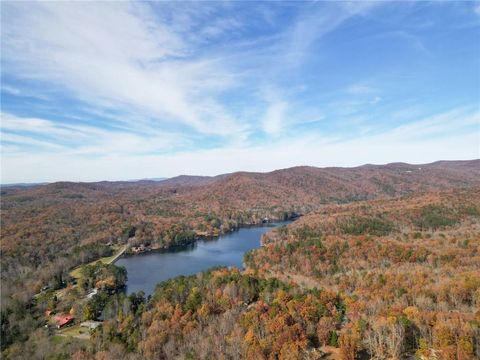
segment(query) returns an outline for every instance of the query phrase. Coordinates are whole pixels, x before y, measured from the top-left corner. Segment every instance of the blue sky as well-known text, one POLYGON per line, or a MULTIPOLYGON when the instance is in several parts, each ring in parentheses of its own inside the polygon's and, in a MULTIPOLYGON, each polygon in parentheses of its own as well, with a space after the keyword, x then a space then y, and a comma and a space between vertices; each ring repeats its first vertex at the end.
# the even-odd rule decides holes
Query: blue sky
POLYGON ((326 166, 354 166, 366 163, 408 162, 421 163, 444 159, 472 159, 480 156, 480 2, 201 2, 193 3, 171 2, 39 2, 35 3, 2 1, 1 37, 1 154, 3 183, 66 180, 81 181, 114 180, 194 174, 211 175, 239 170, 265 171, 299 165, 326 166))

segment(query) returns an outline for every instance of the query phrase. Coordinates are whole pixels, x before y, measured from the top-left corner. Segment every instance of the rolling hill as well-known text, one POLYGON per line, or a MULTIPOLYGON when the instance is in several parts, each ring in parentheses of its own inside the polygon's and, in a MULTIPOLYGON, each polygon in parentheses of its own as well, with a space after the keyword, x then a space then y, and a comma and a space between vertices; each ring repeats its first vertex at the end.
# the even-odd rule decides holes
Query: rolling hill
MULTIPOLYGON (((480 160, 465 161, 441 161, 430 164, 416 165, 398 163, 383 165, 368 165, 352 168, 319 168, 302 166, 265 173, 240 172, 212 177, 182 176, 161 181, 111 182, 82 183, 62 182, 28 187, 20 186, 2 187, 1 220, 2 309, 8 314, 15 309, 31 307, 32 298, 47 282, 67 276, 71 268, 111 254, 113 246, 141 244, 155 248, 162 248, 194 242, 200 236, 217 235, 243 225, 260 223, 266 219, 273 220, 293 218, 299 215, 306 215, 299 222, 315 223, 323 217, 315 215, 339 206, 361 207, 362 202, 375 201, 390 201, 411 196, 449 191, 478 191, 480 184, 480 160)), ((315 266, 303 271, 301 276, 310 276, 315 266)), ((278 259, 274 259, 278 269, 282 269, 278 259)), ((27 328, 29 323, 25 317, 22 323, 27 328)))

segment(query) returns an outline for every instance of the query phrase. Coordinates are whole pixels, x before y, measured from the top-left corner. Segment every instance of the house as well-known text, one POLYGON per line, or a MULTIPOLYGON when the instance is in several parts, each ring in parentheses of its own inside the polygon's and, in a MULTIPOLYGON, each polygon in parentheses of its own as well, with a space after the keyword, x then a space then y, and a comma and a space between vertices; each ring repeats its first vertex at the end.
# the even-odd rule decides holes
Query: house
POLYGON ((96 288, 92 289, 87 295, 87 298, 90 299, 98 293, 98 289, 96 288))
POLYGON ((88 320, 90 321, 87 321, 83 322, 79 325, 82 327, 85 327, 92 331, 93 330, 94 330, 103 323, 99 321, 88 320))
POLYGON ((148 251, 144 244, 139 244, 141 245, 132 247, 132 252, 136 254, 146 252, 144 251, 148 251))
POLYGON ((55 316, 55 323, 57 328, 59 329, 73 322, 74 318, 73 316, 69 315, 60 314, 60 315, 55 316))

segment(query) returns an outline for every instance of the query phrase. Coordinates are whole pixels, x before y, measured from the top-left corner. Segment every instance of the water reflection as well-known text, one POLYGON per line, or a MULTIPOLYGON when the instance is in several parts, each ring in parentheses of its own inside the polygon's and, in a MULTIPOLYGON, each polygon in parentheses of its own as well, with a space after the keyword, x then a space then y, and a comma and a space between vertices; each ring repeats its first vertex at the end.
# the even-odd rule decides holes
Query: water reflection
POLYGON ((152 294, 157 283, 181 275, 191 275, 215 266, 231 266, 242 267, 244 252, 259 247, 261 235, 275 227, 289 222, 281 222, 272 224, 266 224, 262 226, 243 228, 216 238, 201 240, 193 244, 176 247, 167 251, 146 253, 119 259, 117 265, 124 266, 128 271, 127 293, 143 291, 148 295, 152 294))

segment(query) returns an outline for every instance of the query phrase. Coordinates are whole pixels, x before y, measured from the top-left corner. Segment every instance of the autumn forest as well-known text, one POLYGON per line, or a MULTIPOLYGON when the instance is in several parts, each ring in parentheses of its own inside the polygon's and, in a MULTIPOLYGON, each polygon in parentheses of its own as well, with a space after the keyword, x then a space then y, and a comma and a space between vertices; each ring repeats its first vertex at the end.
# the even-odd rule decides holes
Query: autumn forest
POLYGON ((466 161, 444 161, 423 165, 395 164, 340 168, 297 167, 266 173, 243 172, 210 177, 183 176, 161 181, 77 183, 62 182, 43 185, 1 187, 1 343, 2 359, 73 359, 77 360, 154 359, 426 359, 466 360, 480 357, 480 160, 466 161), (289 224, 273 228, 261 237, 261 247, 244 254, 244 268, 218 267, 190 276, 180 276, 158 284, 153 294, 125 292, 128 272, 114 261, 144 250, 164 251, 209 237, 213 238, 244 226, 279 220, 293 220, 289 224))

